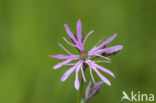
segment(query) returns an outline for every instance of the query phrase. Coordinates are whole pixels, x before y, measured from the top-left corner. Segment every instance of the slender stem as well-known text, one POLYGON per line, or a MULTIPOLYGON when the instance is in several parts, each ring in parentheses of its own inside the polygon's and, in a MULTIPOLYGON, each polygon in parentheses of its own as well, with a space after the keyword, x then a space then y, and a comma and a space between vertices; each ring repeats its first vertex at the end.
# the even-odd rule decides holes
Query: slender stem
MULTIPOLYGON (((81 101, 82 95, 83 85, 84 81, 82 76, 81 75, 80 87, 78 93, 77 99, 76 103, 80 103, 81 101)), ((85 64, 83 64, 83 69, 85 74, 85 70, 87 67, 87 65, 85 64)))
POLYGON ((83 84, 84 82, 82 77, 81 76, 80 87, 78 93, 77 99, 76 103, 80 103, 82 95, 83 84))

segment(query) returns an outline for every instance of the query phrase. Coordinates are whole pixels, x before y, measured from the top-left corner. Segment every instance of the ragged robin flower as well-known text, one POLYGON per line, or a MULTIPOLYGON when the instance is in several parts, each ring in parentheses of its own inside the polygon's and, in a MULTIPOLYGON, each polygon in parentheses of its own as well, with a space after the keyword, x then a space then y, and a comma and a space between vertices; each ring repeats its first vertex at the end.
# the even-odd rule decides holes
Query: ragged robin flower
POLYGON ((89 52, 86 52, 84 48, 84 44, 87 39, 89 35, 93 33, 93 31, 89 32, 86 36, 87 37, 84 37, 81 35, 82 31, 82 25, 80 20, 78 20, 77 25, 77 36, 73 34, 70 30, 70 29, 67 24, 64 24, 66 31, 73 43, 69 42, 66 38, 63 38, 68 45, 69 43, 69 45, 77 48, 80 52, 80 54, 79 55, 75 55, 70 52, 65 48, 64 49, 63 45, 59 44, 61 48, 69 54, 70 55, 51 55, 49 56, 55 58, 59 59, 62 59, 66 61, 64 61, 59 63, 52 68, 57 69, 63 66, 67 65, 71 65, 74 67, 72 67, 66 71, 63 75, 61 79, 61 81, 65 81, 71 74, 74 70, 75 72, 75 87, 78 91, 80 85, 79 80, 78 74, 80 70, 82 72, 82 76, 84 81, 86 81, 85 75, 84 72, 84 67, 83 69, 84 64, 88 66, 90 70, 90 74, 93 82, 95 83, 94 76, 93 78, 92 70, 99 76, 102 81, 108 85, 111 85, 110 81, 99 72, 99 70, 100 70, 106 73, 115 78, 115 75, 109 70, 95 63, 100 62, 109 62, 110 59, 107 56, 115 53, 121 50, 123 47, 122 45, 118 45, 107 48, 104 48, 106 45, 107 44, 111 42, 117 35, 118 34, 115 34, 100 44, 99 45, 95 45, 89 52), (95 57, 100 57, 106 59, 106 61, 94 61, 96 60, 92 58, 95 57), (74 60, 78 60, 79 61, 75 63, 71 63, 72 61, 76 61, 74 60))

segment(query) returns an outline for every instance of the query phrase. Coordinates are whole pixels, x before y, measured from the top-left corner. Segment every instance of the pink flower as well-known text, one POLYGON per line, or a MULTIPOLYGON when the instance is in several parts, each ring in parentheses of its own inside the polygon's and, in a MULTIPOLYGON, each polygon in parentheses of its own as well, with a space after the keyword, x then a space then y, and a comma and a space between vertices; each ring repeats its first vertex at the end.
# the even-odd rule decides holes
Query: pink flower
POLYGON ((91 56, 94 56, 103 58, 107 60, 108 61, 104 61, 105 62, 109 62, 110 59, 103 55, 101 54, 112 54, 117 52, 121 50, 124 47, 121 45, 113 46, 108 48, 104 48, 106 45, 107 44, 113 40, 117 35, 118 34, 115 34, 99 45, 98 46, 94 46, 89 52, 86 52, 84 49, 84 44, 87 39, 89 35, 93 33, 93 31, 89 32, 85 38, 83 38, 81 34, 82 30, 81 22, 82 21, 78 20, 77 25, 77 36, 74 35, 70 30, 70 29, 67 24, 64 24, 65 28, 67 33, 71 39, 73 43, 71 43, 67 40, 64 37, 65 42, 69 44, 69 45, 77 48, 80 52, 80 54, 79 55, 75 55, 71 53, 60 44, 59 44, 63 50, 67 52, 70 55, 51 55, 49 56, 55 58, 60 59, 64 59, 65 61, 59 63, 52 68, 57 69, 63 66, 68 65, 73 65, 73 67, 72 67, 65 72, 61 79, 61 81, 65 81, 71 74, 74 70, 75 72, 75 87, 78 91, 79 87, 79 80, 78 76, 79 70, 82 72, 82 76, 84 81, 86 81, 86 79, 84 73, 83 64, 87 64, 89 66, 90 72, 91 77, 94 83, 95 83, 94 76, 93 78, 92 70, 100 77, 103 82, 109 85, 111 85, 110 81, 99 72, 98 70, 100 70, 108 74, 113 77, 115 77, 115 75, 109 70, 95 63, 98 62, 103 62, 103 61, 97 61, 93 60, 91 56), (78 62, 74 63, 70 63, 75 60, 78 60, 78 62))

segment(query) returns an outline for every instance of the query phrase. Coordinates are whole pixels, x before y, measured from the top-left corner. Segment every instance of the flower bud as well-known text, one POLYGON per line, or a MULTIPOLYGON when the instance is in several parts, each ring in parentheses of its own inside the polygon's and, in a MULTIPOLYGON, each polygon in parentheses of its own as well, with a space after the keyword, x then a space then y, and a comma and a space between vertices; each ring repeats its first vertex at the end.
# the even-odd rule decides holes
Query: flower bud
POLYGON ((103 83, 102 81, 101 81, 97 83, 93 86, 91 81, 90 81, 86 89, 86 93, 85 102, 86 103, 88 99, 92 98, 93 96, 97 95, 97 94, 99 91, 103 83))

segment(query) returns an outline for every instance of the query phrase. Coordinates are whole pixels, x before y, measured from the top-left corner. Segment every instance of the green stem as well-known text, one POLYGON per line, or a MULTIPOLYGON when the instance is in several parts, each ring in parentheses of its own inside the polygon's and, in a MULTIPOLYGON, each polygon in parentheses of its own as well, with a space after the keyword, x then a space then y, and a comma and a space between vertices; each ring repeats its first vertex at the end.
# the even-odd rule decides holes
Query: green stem
MULTIPOLYGON (((81 75, 80 87, 78 93, 77 99, 76 103, 80 103, 81 101, 82 95, 83 85, 84 81, 82 76, 81 75)), ((83 64, 83 69, 85 74, 85 70, 87 67, 87 65, 85 64, 83 64)))
POLYGON ((76 103, 80 103, 82 95, 83 84, 84 82, 82 77, 81 76, 80 87, 78 93, 77 99, 76 103))

